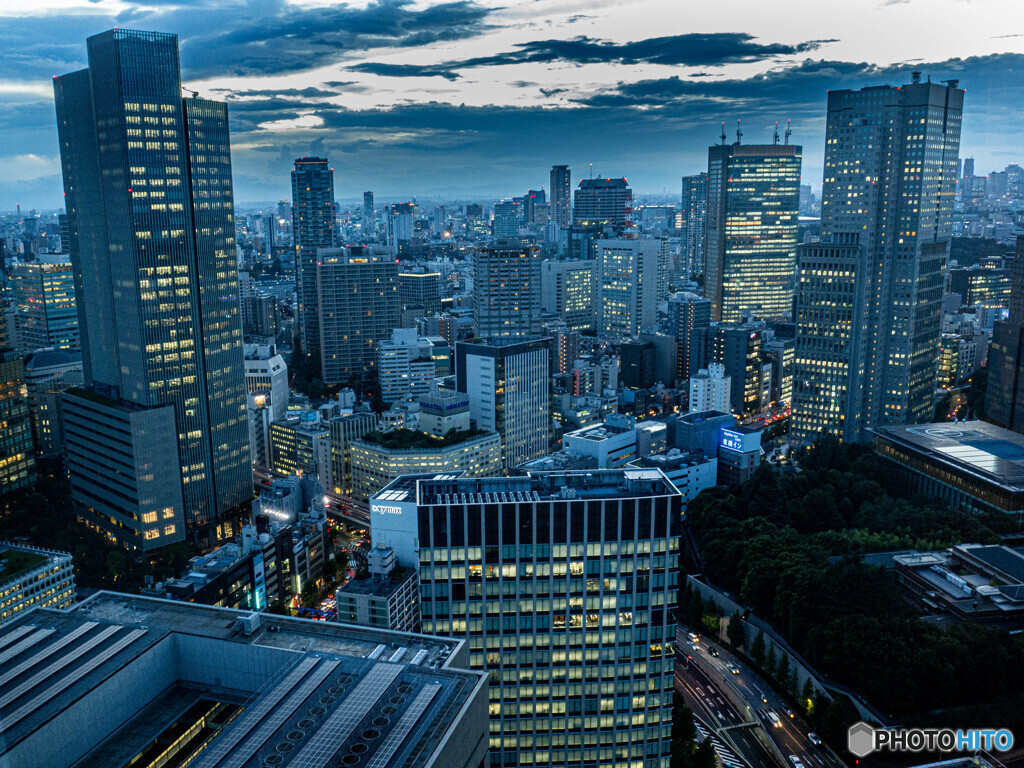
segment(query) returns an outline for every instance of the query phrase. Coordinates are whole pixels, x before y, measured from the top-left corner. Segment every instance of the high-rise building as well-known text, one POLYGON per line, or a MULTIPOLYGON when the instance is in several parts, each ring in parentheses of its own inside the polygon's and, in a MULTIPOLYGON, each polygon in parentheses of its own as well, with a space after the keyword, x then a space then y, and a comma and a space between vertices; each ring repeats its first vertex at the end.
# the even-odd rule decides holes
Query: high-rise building
POLYGON ((25 351, 50 347, 71 351, 80 350, 80 343, 72 264, 63 256, 53 257, 41 256, 38 262, 16 264, 12 271, 17 312, 22 344, 25 351))
POLYGON ((692 279, 705 275, 706 249, 706 224, 708 200, 708 173, 701 173, 682 178, 681 213, 681 248, 679 269, 692 279))
POLYGON ((398 291, 400 306, 403 311, 413 307, 421 307, 425 317, 439 313, 441 309, 441 276, 439 272, 433 271, 414 271, 412 272, 399 272, 398 277, 398 291))
POLYGON ((866 254, 870 282, 868 288, 866 359, 860 411, 866 427, 932 421, 941 327, 941 305, 951 231, 964 93, 955 80, 942 84, 921 82, 917 73, 912 83, 899 87, 883 86, 829 92, 822 200, 822 241, 828 242, 841 234, 857 234, 866 254))
POLYGON ((550 172, 550 204, 551 218, 559 228, 568 228, 572 222, 570 168, 565 165, 553 165, 550 172))
POLYGON ((521 198, 514 198, 510 200, 502 200, 494 204, 493 237, 495 241, 510 240, 519 237, 519 229, 524 219, 523 207, 521 198))
POLYGON ((613 236, 621 236, 629 233, 632 226, 632 191, 625 178, 609 179, 581 179, 575 192, 574 211, 574 224, 585 229, 606 232, 613 236))
POLYGON ((549 365, 550 339, 529 340, 506 337, 483 343, 456 343, 456 372, 457 390, 469 396, 471 417, 478 429, 498 432, 501 438, 503 471, 507 474, 523 463, 547 454, 550 432, 549 400, 550 378, 549 365))
POLYGON ((609 338, 626 339, 634 337, 657 322, 657 300, 659 265, 662 245, 661 240, 640 240, 615 238, 597 241, 598 269, 597 279, 598 317, 598 333, 609 338))
POLYGON ((430 392, 434 379, 450 373, 450 349, 442 337, 427 338, 419 336, 415 329, 396 328, 392 331, 390 339, 380 340, 377 344, 377 372, 383 402, 390 404, 410 398, 416 399, 430 392))
POLYGON ((535 337, 539 335, 541 322, 541 256, 538 248, 506 241, 497 243, 492 247, 478 248, 474 256, 474 291, 476 303, 474 317, 477 335, 481 337, 535 337))
POLYGON ((988 352, 988 375, 985 406, 986 418, 994 423, 1017 432, 1024 433, 1024 236, 1018 236, 1016 246, 1016 257, 1006 260, 1009 267, 1011 286, 1009 315, 1007 319, 995 322, 988 352))
POLYGON ((115 29, 87 39, 89 68, 54 78, 58 126, 82 346, 86 390, 64 401, 72 493, 80 516, 125 546, 156 546, 181 539, 181 524, 149 525, 149 518, 183 519, 197 543, 230 536, 253 492, 246 409, 227 110, 225 103, 182 97, 176 35, 115 29), (158 505, 142 488, 147 470, 141 456, 156 452, 162 468, 177 480, 177 490, 163 487, 158 495, 169 503, 158 505), (124 441, 114 465, 104 464, 102 456, 114 453, 108 428, 124 441), (116 470, 127 494, 107 488, 116 470), (148 135, 159 130, 160 142, 148 135))
POLYGON ((375 237, 376 231, 376 215, 374 201, 374 193, 366 190, 363 194, 362 223, 362 232, 364 239, 375 237))
POLYGON ((83 383, 81 354, 57 349, 44 349, 31 352, 24 359, 24 380, 32 422, 33 433, 36 450, 40 456, 52 458, 61 455, 64 449, 63 417, 60 406, 61 392, 72 386, 79 386, 83 383))
POLYGON ((365 246, 353 246, 345 248, 321 249, 318 254, 317 279, 320 316, 321 362, 323 381, 328 384, 347 383, 352 377, 367 378, 374 373, 377 357, 376 349, 377 343, 388 338, 394 328, 399 327, 399 310, 397 284, 398 267, 394 258, 384 249, 365 246))
POLYGON ((646 340, 635 340, 622 343, 619 347, 619 353, 621 368, 621 381, 625 387, 634 389, 652 387, 655 381, 655 350, 653 342, 646 340))
POLYGON ((0 495, 26 487, 34 483, 36 475, 36 464, 33 449, 32 421, 25 383, 22 357, 18 351, 10 347, 0 348, 0 422, 3 426, 3 439, 0 443, 0 495))
POLYGON ((795 319, 797 330, 794 349, 793 395, 790 436, 796 443, 809 444, 826 434, 847 442, 863 439, 865 425, 861 397, 867 365, 865 347, 869 330, 866 326, 871 276, 865 251, 859 244, 856 234, 835 238, 846 242, 805 244, 800 246, 795 319))
POLYGON ((716 363, 711 363, 707 369, 702 369, 689 378, 689 413, 696 413, 713 411, 729 413, 731 405, 731 378, 725 375, 725 369, 723 365, 716 363))
POLYGON ((317 282, 318 249, 338 247, 336 220, 336 205, 334 195, 334 173, 326 158, 303 157, 296 159, 291 175, 292 193, 292 219, 298 311, 299 336, 305 353, 316 358, 320 352, 320 325, 317 282))
POLYGON ((537 224, 537 220, 538 210, 546 210, 546 194, 544 189, 536 190, 530 189, 524 197, 524 219, 526 224, 537 224))
POLYGON ((489 672, 491 766, 667 765, 671 752, 672 651, 682 495, 659 470, 629 469, 543 472, 504 478, 439 477, 433 474, 398 478, 370 500, 372 537, 394 548, 399 564, 419 571, 423 631, 468 639, 471 668, 489 672))
POLYGON ((414 222, 416 206, 413 202, 395 203, 386 209, 387 219, 387 243, 393 255, 400 256, 406 254, 411 246, 414 233, 414 222))
POLYGON ((797 231, 802 150, 800 146, 784 144, 744 145, 737 142, 709 147, 707 194, 705 294, 712 301, 712 320, 733 323, 745 320, 778 320, 791 318, 796 262, 797 231))
POLYGON ((770 387, 770 377, 768 383, 763 380, 764 369, 762 362, 762 339, 760 327, 752 324, 742 324, 736 325, 720 324, 705 330, 710 336, 708 347, 709 361, 723 365, 725 375, 731 379, 730 398, 733 412, 745 416, 756 415, 767 405, 767 398, 771 394, 762 392, 765 383, 770 387))
POLYGON ((595 328, 597 312, 595 304, 595 271, 598 263, 595 259, 572 260, 548 260, 543 261, 541 269, 541 306, 544 311, 555 313, 570 328, 577 331, 589 331, 595 328))
POLYGON ((699 343, 694 334, 710 326, 711 304, 710 300, 691 293, 680 292, 669 296, 668 304, 669 333, 675 336, 677 341, 677 381, 684 381, 697 373, 700 368, 695 348, 699 343))

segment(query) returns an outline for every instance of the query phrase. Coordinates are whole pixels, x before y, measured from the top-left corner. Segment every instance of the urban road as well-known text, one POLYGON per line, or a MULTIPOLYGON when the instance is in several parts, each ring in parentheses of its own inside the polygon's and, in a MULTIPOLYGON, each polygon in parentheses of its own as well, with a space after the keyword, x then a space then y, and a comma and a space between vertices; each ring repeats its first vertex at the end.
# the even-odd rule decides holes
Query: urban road
POLYGON ((751 768, 795 768, 791 756, 795 756, 805 768, 845 768, 845 764, 826 746, 813 744, 808 737, 811 728, 796 711, 791 718, 788 713, 789 705, 763 680, 716 642, 709 643, 704 637, 691 648, 685 631, 680 630, 680 646, 684 655, 690 656, 689 669, 677 664, 675 685, 677 690, 702 720, 709 723, 718 739, 730 745, 751 768), (768 712, 775 712, 780 726, 775 727, 768 712), (708 649, 713 646, 720 655, 712 656, 708 649), (740 671, 736 675, 728 668, 731 664, 740 671))

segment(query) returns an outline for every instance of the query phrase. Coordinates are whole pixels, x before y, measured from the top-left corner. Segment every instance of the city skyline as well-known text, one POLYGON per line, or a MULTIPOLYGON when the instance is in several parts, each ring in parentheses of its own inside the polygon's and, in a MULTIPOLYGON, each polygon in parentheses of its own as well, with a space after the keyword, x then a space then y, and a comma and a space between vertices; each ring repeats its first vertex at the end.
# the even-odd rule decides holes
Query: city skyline
POLYGON ((915 64, 936 82, 958 77, 970 90, 962 156, 976 156, 979 174, 998 168, 1011 159, 1014 104, 1020 101, 1019 73, 1024 66, 1024 39, 1009 25, 1011 3, 973 3, 970 14, 919 14, 924 0, 826 12, 803 3, 783 20, 751 3, 744 5, 743 24, 723 24, 713 9, 688 8, 685 20, 654 1, 593 9, 584 14, 576 2, 544 2, 531 12, 547 16, 547 25, 527 20, 522 10, 495 7, 491 2, 452 2, 413 6, 399 0, 341 6, 176 4, 57 1, 21 8, 20 0, 4 10, 5 78, 0 85, 7 145, 1 158, 9 184, 0 191, 0 207, 57 208, 62 201, 48 78, 82 64, 81 38, 120 24, 175 33, 181 38, 184 85, 230 105, 237 199, 243 204, 287 197, 287 173, 295 156, 325 153, 336 165, 338 199, 357 199, 364 189, 374 189, 379 199, 415 196, 487 197, 545 184, 551 164, 568 163, 576 180, 590 173, 627 177, 638 194, 673 193, 681 176, 698 172, 723 120, 729 129, 741 118, 746 142, 768 142, 776 121, 793 120, 794 142, 807 147, 802 182, 820 186, 826 90, 905 81, 915 64), (60 37, 53 36, 55 4, 60 6, 60 37))

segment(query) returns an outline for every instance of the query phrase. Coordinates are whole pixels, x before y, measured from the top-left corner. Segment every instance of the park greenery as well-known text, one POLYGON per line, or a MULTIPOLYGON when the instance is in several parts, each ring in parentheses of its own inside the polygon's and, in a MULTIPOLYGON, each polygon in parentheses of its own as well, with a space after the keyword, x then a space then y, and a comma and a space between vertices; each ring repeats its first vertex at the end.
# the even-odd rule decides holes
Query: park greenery
MULTIPOLYGON (((1010 518, 955 511, 933 499, 901 497, 887 489, 885 462, 868 447, 823 440, 800 457, 801 473, 778 475, 765 465, 743 486, 705 491, 687 509, 686 519, 698 542, 701 563, 691 564, 769 623, 826 677, 850 687, 885 714, 903 722, 946 722, 956 713, 958 726, 984 726, 995 712, 1015 713, 1015 724, 1024 726, 1024 638, 982 625, 953 623, 942 628, 920 619, 900 598, 892 573, 863 561, 866 553, 903 549, 936 550, 964 542, 998 543, 1000 534, 1015 529, 1010 518)), ((683 590, 680 611, 685 622, 709 625, 722 613, 683 590)), ((779 670, 775 659, 756 659, 760 639, 746 654, 795 699, 800 700, 790 669, 779 670)), ((842 713, 835 713, 836 722, 818 726, 822 732, 838 730, 842 713)))
POLYGON ((956 261, 959 266, 964 267, 978 265, 983 258, 1002 257, 1013 251, 1012 247, 1007 246, 997 239, 991 238, 965 237, 953 237, 951 240, 950 261, 956 261))

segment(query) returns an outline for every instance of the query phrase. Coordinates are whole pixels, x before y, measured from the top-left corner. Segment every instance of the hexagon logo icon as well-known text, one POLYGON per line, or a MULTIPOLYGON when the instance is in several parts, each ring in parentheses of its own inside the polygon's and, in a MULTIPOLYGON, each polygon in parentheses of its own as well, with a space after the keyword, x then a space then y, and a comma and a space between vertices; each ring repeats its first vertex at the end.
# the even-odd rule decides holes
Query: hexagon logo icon
POLYGON ((866 756, 874 751, 874 728, 865 722, 861 721, 851 726, 848 730, 848 749, 851 754, 861 758, 866 756))

